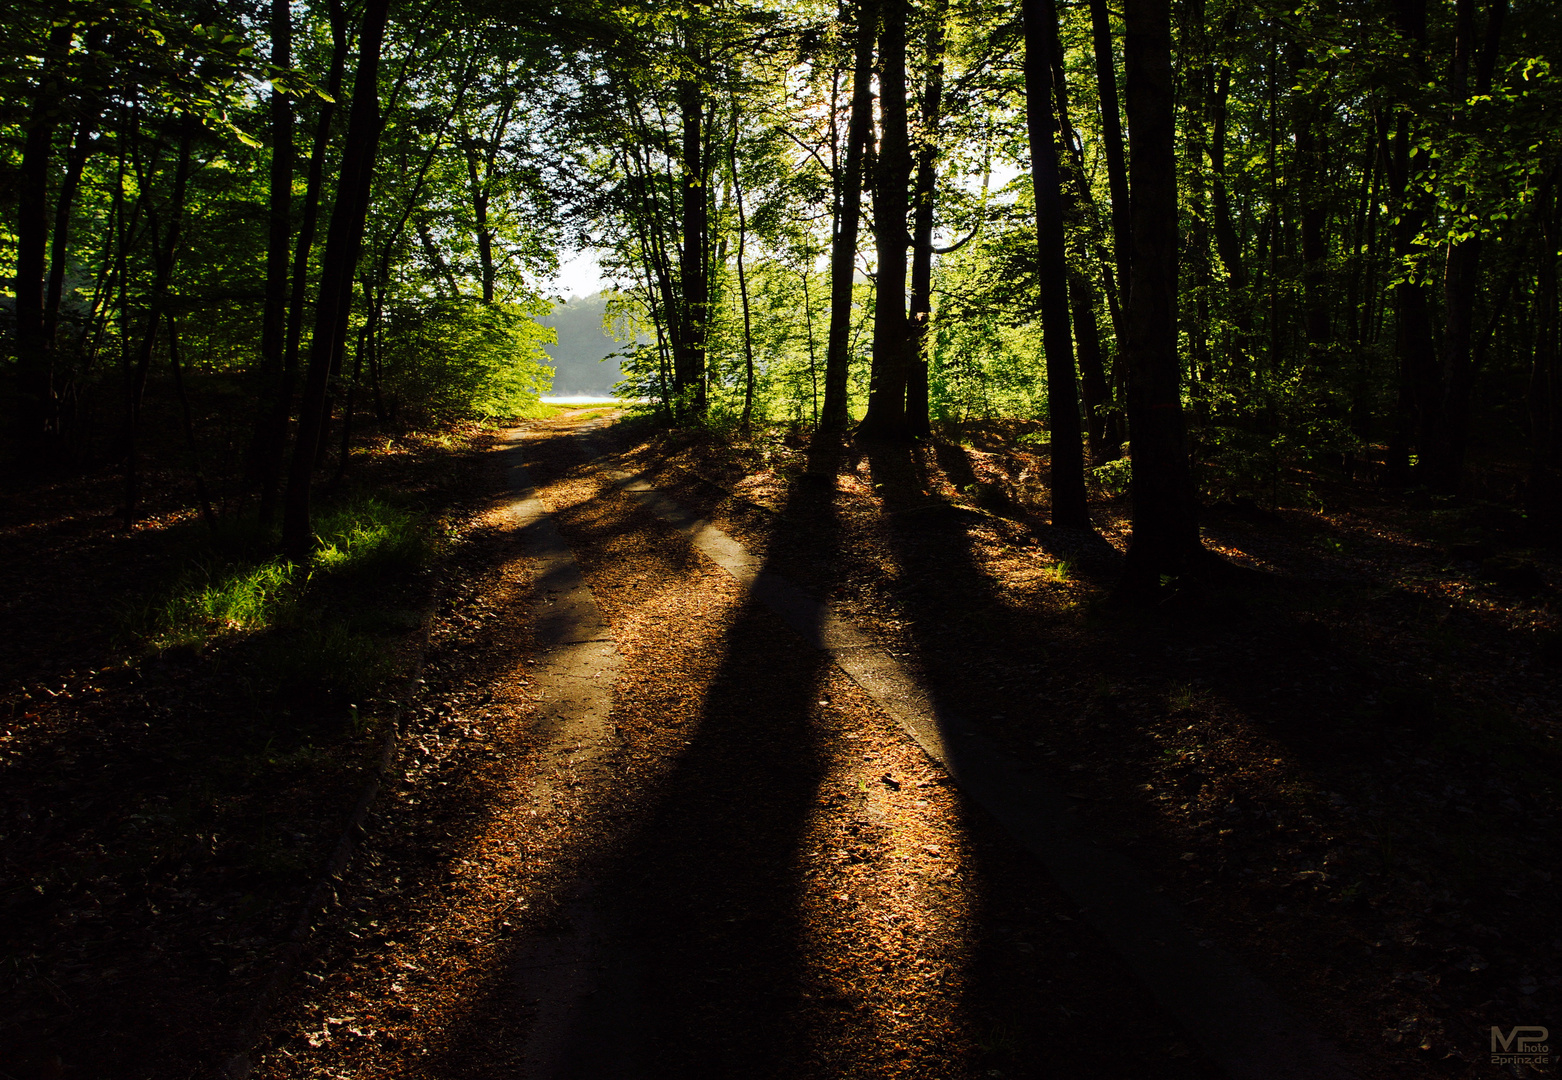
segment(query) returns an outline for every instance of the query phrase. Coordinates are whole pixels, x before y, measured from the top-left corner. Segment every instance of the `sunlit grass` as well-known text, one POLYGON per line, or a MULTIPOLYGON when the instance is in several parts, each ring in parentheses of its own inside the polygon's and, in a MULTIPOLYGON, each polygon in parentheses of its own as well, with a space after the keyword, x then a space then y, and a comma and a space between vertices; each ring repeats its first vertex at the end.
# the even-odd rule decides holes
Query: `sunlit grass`
POLYGON ((1062 560, 1057 562, 1044 565, 1040 568, 1040 575, 1043 579, 1056 584, 1066 584, 1074 580, 1075 574, 1075 567, 1070 561, 1062 560))
POLYGON ((155 643, 165 646, 184 643, 215 633, 265 628, 291 599, 296 567, 283 559, 264 563, 217 568, 210 566, 201 567, 167 599, 160 613, 160 630, 155 643))
POLYGON ((421 524, 410 513, 373 498, 363 498, 321 515, 316 532, 321 544, 311 559, 311 571, 328 574, 377 573, 414 568, 425 561, 429 543, 421 524))
POLYGON ((150 650, 201 649, 216 641, 265 634, 252 658, 262 682, 274 687, 309 687, 364 696, 393 675, 398 664, 390 640, 406 628, 408 613, 389 607, 387 586, 427 564, 438 544, 429 522, 417 514, 372 497, 363 497, 323 510, 316 519, 317 547, 303 564, 270 553, 254 538, 228 545, 228 556, 210 555, 198 561, 158 600, 129 620, 131 634, 150 650))

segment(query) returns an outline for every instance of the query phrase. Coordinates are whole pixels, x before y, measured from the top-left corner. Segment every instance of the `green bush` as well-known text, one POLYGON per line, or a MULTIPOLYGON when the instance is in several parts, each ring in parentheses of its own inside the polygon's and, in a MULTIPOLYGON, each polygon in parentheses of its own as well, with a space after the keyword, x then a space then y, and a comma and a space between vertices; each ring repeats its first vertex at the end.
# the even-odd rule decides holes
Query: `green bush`
POLYGON ((546 313, 547 305, 487 304, 468 298, 438 298, 400 306, 389 312, 380 356, 382 387, 390 411, 404 420, 424 422, 463 417, 490 418, 538 415, 540 395, 551 388, 553 373, 541 345, 555 340, 555 332, 536 323, 535 317, 546 313))

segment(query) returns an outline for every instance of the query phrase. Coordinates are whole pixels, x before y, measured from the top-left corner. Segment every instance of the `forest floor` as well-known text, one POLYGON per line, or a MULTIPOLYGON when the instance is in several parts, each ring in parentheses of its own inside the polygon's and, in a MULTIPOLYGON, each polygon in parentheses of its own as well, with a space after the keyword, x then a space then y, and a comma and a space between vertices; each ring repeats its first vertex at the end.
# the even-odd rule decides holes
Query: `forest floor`
POLYGON ((1194 935, 1239 957, 1372 1076, 1515 1076, 1490 1062, 1490 1028, 1562 1023, 1556 851, 1559 626, 1556 553, 1525 548, 1508 514, 1469 501, 1414 507, 1359 487, 1325 487, 1323 510, 1215 509, 1205 521, 1208 543, 1255 573, 1237 589, 1171 584, 1152 610, 1113 600, 1126 506, 1098 492, 1091 507, 1103 539, 1049 529, 1035 507, 1046 465, 997 428, 955 432, 912 448, 842 448, 825 482, 801 439, 771 431, 748 438, 656 434, 624 423, 592 434, 611 458, 593 461, 576 415, 527 425, 521 450, 539 499, 574 556, 618 654, 608 738, 592 753, 559 742, 534 629, 539 570, 514 525, 505 461, 486 434, 375 465, 449 523, 451 542, 438 569, 398 587, 396 610, 434 612, 426 636, 409 630, 395 646, 422 655, 421 676, 348 730, 343 701, 297 698, 287 729, 261 739, 278 714, 247 705, 218 660, 241 643, 107 667, 112 641, 79 633, 124 578, 177 557, 151 534, 137 545, 62 512, 4 523, 15 592, 4 671, 10 684, 0 762, 6 966, 0 978, 0 1076, 209 1076, 243 1038, 243 1021, 395 715, 402 746, 352 867, 255 1048, 255 1076, 1218 1076, 1045 871, 844 673, 614 482, 606 467, 642 472, 663 491, 845 615, 997 744, 1068 792, 1077 829, 1130 859, 1179 908, 1194 935))

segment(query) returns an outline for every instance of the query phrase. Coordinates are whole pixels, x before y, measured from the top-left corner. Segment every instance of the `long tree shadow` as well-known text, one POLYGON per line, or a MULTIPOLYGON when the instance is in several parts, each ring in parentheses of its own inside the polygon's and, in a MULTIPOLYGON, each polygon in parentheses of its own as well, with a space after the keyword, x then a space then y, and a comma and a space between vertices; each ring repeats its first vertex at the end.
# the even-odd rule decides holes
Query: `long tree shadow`
MULTIPOLYGON (((931 689, 1017 756, 1033 761, 1079 795, 1076 815, 1090 832, 1125 850, 1189 901, 1216 900, 1240 924, 1264 929, 1235 943, 1256 967, 1324 1012, 1342 1005, 1315 987, 1334 964, 1376 969, 1387 964, 1351 956, 1342 942, 1382 939, 1385 915, 1432 895, 1443 927, 1472 914, 1532 940, 1558 905, 1554 887, 1534 883, 1504 891, 1517 869, 1513 829, 1525 833, 1524 851, 1549 849, 1535 823, 1554 820, 1540 777, 1558 757, 1544 739, 1467 696, 1457 701, 1450 676, 1363 622, 1338 624, 1364 583, 1312 583, 1285 574, 1255 577, 1221 601, 1133 608, 1094 601, 1026 604, 999 575, 992 551, 1025 539, 996 517, 915 512, 930 486, 924 459, 900 447, 867 448, 892 547, 905 580, 939 584, 898 590, 896 601, 931 689), (1483 813, 1480 790, 1507 808, 1483 813), (1297 891, 1312 876, 1328 885, 1297 891)), ((1380 598, 1402 619, 1436 601, 1401 587, 1380 598)), ((937 452, 940 469, 955 480, 973 475, 958 446, 937 452)), ((1447 977, 1486 998, 1501 994, 1502 977, 1447 977)), ((1448 953, 1464 948, 1460 934, 1430 926, 1421 935, 1448 953)), ((1441 645, 1453 663, 1460 648, 1452 618, 1441 645)), ((1336 1024, 1372 1026, 1371 1017, 1334 1015, 1336 1024)))
MULTIPOLYGON (((802 968, 801 838, 823 775, 812 717, 824 660, 752 598, 745 599, 724 626, 694 589, 659 631, 690 630, 684 642, 625 636, 626 669, 613 719, 625 729, 672 737, 674 750, 647 788, 625 793, 633 802, 609 848, 553 891, 561 912, 552 925, 524 936, 497 959, 442 1041, 449 1049, 432 1066, 437 1075, 480 1073, 484 1067, 461 1032, 478 1033, 497 1019, 520 1044, 526 1075, 566 1077, 705 1076, 796 1076, 806 1074, 810 1049, 795 1020, 807 992, 802 968), (668 661, 669 644, 682 654, 668 661)), ((594 516, 581 506, 555 515, 590 578, 611 570, 605 558, 622 558, 625 529, 646 529, 641 511, 594 516)), ((693 556, 665 537, 640 553, 671 576, 688 575, 693 556)), ((632 607, 617 609, 620 635, 637 615, 632 607)))
MULTIPOLYGON (((1091 534, 1039 525, 1013 503, 995 500, 986 515, 955 507, 926 511, 927 495, 944 479, 980 499, 983 488, 961 447, 938 441, 931 446, 867 445, 863 447, 884 511, 891 547, 903 578, 915 584, 898 594, 914 662, 947 723, 946 738, 997 730, 1022 731, 1030 742, 1067 720, 1048 692, 1056 676, 1069 668, 1067 634, 1061 627, 1040 625, 984 566, 975 548, 980 544, 1019 544, 1033 538, 1052 560, 1069 560, 1077 575, 1105 585, 1120 562, 1108 544, 1091 534)), ((1039 1059, 1066 1075, 1191 1077, 1216 1075, 1217 1070, 1197 1052, 1101 937, 1075 922, 1077 907, 983 808, 963 799, 969 829, 982 841, 972 845, 975 947, 964 1008, 989 1033, 984 1042, 989 1058, 1005 1075, 1049 1075, 1035 1068, 1039 1059), (1119 1019, 1132 1015, 1136 1026, 1125 1030, 1119 1019)))

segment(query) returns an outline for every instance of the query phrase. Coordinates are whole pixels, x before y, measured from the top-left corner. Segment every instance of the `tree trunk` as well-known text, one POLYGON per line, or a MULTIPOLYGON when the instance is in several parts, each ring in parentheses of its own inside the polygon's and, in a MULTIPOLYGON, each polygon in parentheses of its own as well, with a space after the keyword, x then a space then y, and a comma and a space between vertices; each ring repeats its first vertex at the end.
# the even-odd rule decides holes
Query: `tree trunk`
POLYGON ((708 168, 704 154, 705 100, 697 81, 684 81, 679 94, 682 125, 682 241, 679 274, 681 302, 675 314, 681 324, 681 332, 675 334, 674 385, 676 408, 702 415, 706 405, 706 346, 709 317, 709 287, 707 277, 707 251, 709 244, 709 219, 708 168))
POLYGON ((183 366, 181 361, 178 323, 172 311, 166 313, 169 359, 174 381, 176 395, 180 405, 182 425, 199 502, 204 520, 210 531, 216 533, 217 523, 207 487, 195 432, 191 408, 183 377, 183 366))
MULTIPOLYGON (((258 480, 268 472, 259 456, 267 450, 267 427, 278 424, 285 430, 290 395, 285 372, 292 195, 294 172, 294 122, 292 102, 287 94, 273 87, 270 104, 271 144, 268 238, 261 344, 261 378, 265 391, 255 444, 255 475, 258 480)), ((291 67, 291 16, 289 0, 273 0, 271 14, 271 63, 284 68, 291 67)), ((263 499, 263 518, 268 520, 275 511, 270 500, 263 499)), ((269 475, 275 476, 278 470, 273 466, 269 475)), ((280 449, 273 444, 272 453, 280 449)))
POLYGON ((1210 147, 1214 234, 1216 250, 1227 273, 1238 327, 1245 332, 1251 329, 1251 316, 1245 299, 1247 276, 1239 238, 1233 223, 1225 176, 1227 113, 1231 74, 1230 66, 1223 66, 1217 79, 1213 108, 1213 129, 1210 147))
POLYGON ((745 254, 747 229, 741 181, 738 171, 737 147, 738 143, 739 117, 737 107, 734 103, 729 158, 733 189, 738 217, 738 242, 736 261, 743 321, 743 339, 745 363, 745 386, 741 424, 744 432, 750 431, 755 389, 755 368, 753 350, 751 315, 745 264, 745 254))
POLYGON ((472 197, 483 301, 485 305, 491 305, 495 299, 496 270, 493 255, 494 232, 489 223, 489 215, 494 169, 499 149, 515 100, 513 92, 504 102, 485 151, 481 156, 481 169, 477 149, 469 138, 463 138, 463 151, 467 161, 472 197))
POLYGON ((1534 296, 1535 310, 1534 356, 1527 401, 1531 425, 1531 469, 1525 509, 1544 535, 1555 536, 1562 527, 1562 313, 1559 309, 1558 251, 1562 238, 1562 199, 1557 198, 1553 184, 1544 186, 1536 205, 1542 242, 1534 296))
POLYGON ((1128 308, 1128 406, 1132 453, 1131 495, 1134 528, 1124 570, 1129 589, 1153 587, 1162 575, 1178 575, 1193 569, 1204 555, 1197 523, 1197 504, 1188 461, 1177 350, 1177 258, 1178 232, 1170 0, 1127 0, 1125 53, 1133 230, 1132 279, 1128 308))
POLYGON ((378 102, 378 73, 380 53, 390 0, 366 0, 360 36, 360 53, 339 182, 321 266, 321 277, 315 324, 297 434, 291 462, 283 525, 283 546, 291 558, 303 559, 313 544, 310 491, 326 405, 329 375, 345 343, 353 279, 367 214, 380 130, 378 102))
POLYGON ((1098 94, 1101 108, 1102 142, 1107 164, 1117 281, 1125 294, 1129 288, 1131 268, 1132 236, 1128 172, 1125 158, 1110 15, 1105 0, 1089 0, 1098 94))
MULTIPOLYGON (((1431 297, 1426 282, 1406 275, 1394 288, 1398 390, 1398 401, 1384 478, 1391 484, 1404 485, 1411 479, 1409 454, 1412 443, 1420 453, 1421 472, 1424 476, 1429 452, 1434 458, 1439 409, 1431 297)), ((1420 230, 1432 208, 1429 193, 1411 185, 1411 152, 1417 133, 1411 129, 1409 106, 1402 106, 1394 119, 1392 137, 1387 116, 1379 117, 1380 137, 1395 216, 1393 256, 1399 266, 1420 262, 1420 230)), ((1409 48, 1409 61, 1416 78, 1425 79, 1425 54, 1428 30, 1426 0, 1399 0, 1392 9, 1397 31, 1409 48)))
POLYGON ((913 199, 913 232, 910 305, 907 339, 908 369, 906 408, 908 430, 914 437, 930 434, 929 397, 928 333, 930 324, 933 233, 937 177, 936 173, 944 66, 943 57, 947 0, 934 0, 927 13, 927 74, 922 103, 921 133, 923 141, 918 152, 913 199))
POLYGON ((16 277, 14 286, 17 353, 17 392, 19 448, 24 459, 39 463, 48 458, 54 431, 55 393, 53 383, 51 344, 44 336, 44 279, 48 232, 48 196, 49 164, 57 122, 61 57, 69 49, 73 34, 72 26, 68 21, 51 30, 45 68, 27 127, 17 181, 16 277))
POLYGON ((67 167, 56 202, 53 232, 50 245, 49 271, 44 306, 42 336, 47 347, 52 351, 57 347, 56 336, 63 293, 64 278, 68 260, 69 229, 75 202, 86 162, 97 147, 98 140, 91 137, 97 123, 98 113, 96 109, 78 122, 67 158, 67 167))
MULTIPOLYGON (((1427 480, 1432 489, 1453 495, 1460 487, 1468 441, 1469 409, 1474 373, 1472 350, 1475 300, 1478 292, 1482 240, 1478 226, 1470 238, 1449 243, 1445 260, 1444 293, 1445 327, 1441 373, 1441 421, 1440 444, 1427 480)), ((1457 31, 1454 64, 1454 82, 1457 97, 1465 97, 1471 63, 1476 56, 1474 0, 1458 0, 1456 7, 1457 31)), ((1508 0, 1494 0, 1489 11, 1485 39, 1479 55, 1474 92, 1478 95, 1488 94, 1508 0)), ((1454 197, 1458 200, 1465 194, 1461 189, 1454 197)))
POLYGON ((835 433, 843 432, 849 423, 848 411, 851 322, 864 167, 864 151, 872 115, 872 64, 878 17, 878 0, 859 0, 852 93, 844 167, 839 178, 840 224, 833 239, 830 270, 831 302, 827 344, 824 400, 820 415, 820 431, 835 433))
MULTIPOLYGON (((1068 291, 1085 413, 1087 438, 1092 459, 1099 463, 1119 457, 1121 441, 1106 374, 1096 314, 1097 298, 1090 280, 1080 268, 1089 262, 1083 241, 1074 252, 1075 260, 1068 264, 1068 291)), ((1061 45, 1055 18, 1049 25, 1051 73, 1057 110, 1058 133, 1066 149, 1067 180, 1060 179, 1062 213, 1070 219, 1077 212, 1090 212, 1092 222, 1097 222, 1080 149, 1070 115, 1068 89, 1061 45)), ((1103 277, 1111 283, 1112 268, 1102 264, 1103 277)), ((1115 328, 1121 317, 1113 315, 1115 328)))
POLYGON ((862 438, 898 440, 909 437, 906 419, 907 344, 906 299, 908 186, 911 172, 906 85, 906 54, 907 0, 885 0, 880 38, 880 114, 882 130, 873 191, 875 244, 877 255, 872 368, 867 412, 857 431, 862 438))
POLYGON ((1052 0, 1022 0, 1022 17, 1024 21, 1026 109, 1037 225, 1039 302, 1046 364, 1051 448, 1051 518, 1055 527, 1090 528, 1084 479, 1084 462, 1067 287, 1068 271, 1064 231, 1062 190, 1057 148, 1058 120, 1054 112, 1053 43, 1056 33, 1056 11, 1052 0))
MULTIPOLYGON (((148 197, 146 204, 154 261, 154 278, 147 314, 147 323, 126 388, 126 410, 123 525, 127 531, 134 527, 139 506, 138 436, 141 411, 160 321, 164 315, 180 238, 190 167, 193 119, 183 115, 178 122, 180 130, 174 185, 170 200, 167 232, 160 238, 155 202, 148 197)), ((138 170, 138 185, 144 192, 150 184, 151 172, 138 170)))
POLYGON ((323 101, 312 144, 305 186, 304 204, 293 257, 279 385, 273 395, 269 412, 259 421, 255 440, 259 462, 260 498, 258 515, 261 524, 269 526, 275 519, 285 457, 287 429, 297 378, 309 261, 318 222, 325 159, 336 105, 344 78, 347 50, 347 28, 341 0, 332 0, 329 6, 333 43, 332 57, 326 88, 331 101, 323 101))

